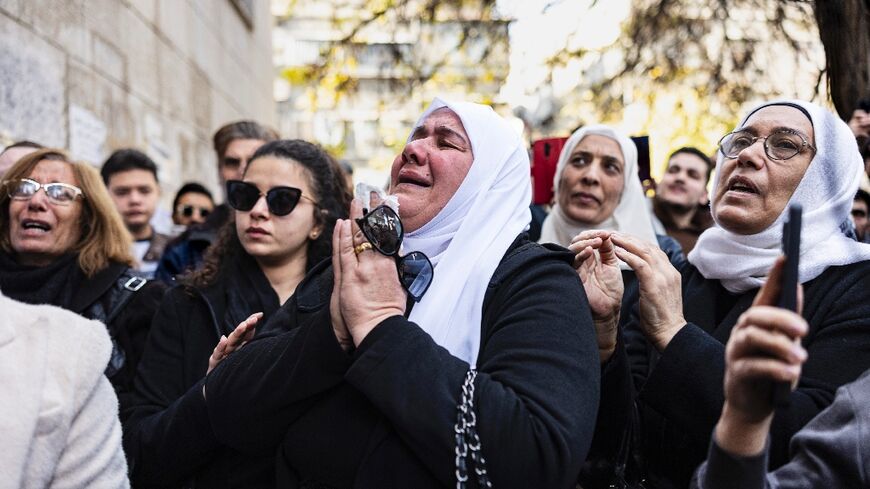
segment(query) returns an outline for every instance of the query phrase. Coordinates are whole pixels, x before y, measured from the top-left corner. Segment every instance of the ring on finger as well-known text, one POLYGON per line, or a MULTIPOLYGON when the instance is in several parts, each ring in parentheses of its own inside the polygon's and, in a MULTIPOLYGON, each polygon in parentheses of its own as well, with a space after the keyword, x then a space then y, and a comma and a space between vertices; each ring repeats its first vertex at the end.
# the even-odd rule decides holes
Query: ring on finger
POLYGON ((356 255, 358 255, 365 251, 365 250, 369 250, 373 249, 373 247, 371 243, 367 241, 355 246, 353 250, 356 255))

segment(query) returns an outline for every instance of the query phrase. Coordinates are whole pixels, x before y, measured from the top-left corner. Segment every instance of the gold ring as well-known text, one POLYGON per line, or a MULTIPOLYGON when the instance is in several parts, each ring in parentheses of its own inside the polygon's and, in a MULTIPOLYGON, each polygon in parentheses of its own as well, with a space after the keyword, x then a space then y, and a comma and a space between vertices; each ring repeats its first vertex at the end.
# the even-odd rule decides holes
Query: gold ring
POLYGON ((367 241, 356 246, 353 250, 356 255, 360 255, 363 251, 372 249, 373 248, 371 243, 367 241))

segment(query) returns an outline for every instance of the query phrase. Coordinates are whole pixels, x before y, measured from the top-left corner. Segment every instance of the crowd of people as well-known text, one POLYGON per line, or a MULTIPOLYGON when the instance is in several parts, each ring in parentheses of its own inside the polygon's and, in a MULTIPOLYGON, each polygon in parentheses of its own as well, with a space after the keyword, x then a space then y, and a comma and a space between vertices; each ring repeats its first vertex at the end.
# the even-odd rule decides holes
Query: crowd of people
POLYGON ((193 181, 182 185, 172 200, 172 234, 160 233, 154 223, 161 196, 160 169, 148 155, 133 148, 118 149, 97 169, 59 149, 21 140, 0 152, 0 360, 3 487, 316 488, 494 487, 499 488, 753 488, 866 487, 869 443, 862 402, 870 393, 870 289, 861 284, 870 272, 869 103, 861 100, 848 124, 817 104, 793 100, 768 101, 753 108, 718 143, 715 155, 689 146, 673 151, 652 199, 639 180, 636 143, 612 126, 593 124, 578 128, 564 144, 555 169, 552 203, 537 240, 530 239, 530 152, 520 136, 488 106, 435 99, 414 125, 394 161, 387 190, 367 189, 352 197, 347 168, 314 142, 281 138, 276 131, 250 120, 226 124, 213 135, 222 196, 193 181), (803 208, 796 290, 791 290, 782 253, 783 226, 793 205, 803 208), (782 294, 797 293, 797 310, 779 307, 782 294))

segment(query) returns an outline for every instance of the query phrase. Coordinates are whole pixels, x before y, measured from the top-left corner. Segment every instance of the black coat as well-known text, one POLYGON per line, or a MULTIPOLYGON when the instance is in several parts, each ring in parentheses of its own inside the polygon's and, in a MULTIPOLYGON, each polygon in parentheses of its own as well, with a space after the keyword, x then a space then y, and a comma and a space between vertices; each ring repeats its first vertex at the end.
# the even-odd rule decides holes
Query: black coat
MULTIPOLYGON (((278 298, 258 269, 249 270, 250 282, 236 274, 224 274, 215 285, 202 289, 179 285, 169 290, 155 318, 135 382, 133 404, 125 411, 124 446, 130 468, 131 481, 134 487, 178 487, 227 488, 271 487, 274 483, 274 457, 248 457, 222 446, 213 435, 202 396, 202 385, 208 366, 208 360, 221 335, 229 335, 237 324, 259 309, 268 316, 278 308, 278 298), (257 289, 252 299, 251 289, 257 289)), ((245 266, 257 266, 249 258, 245 266)))
MULTIPOLYGON (((332 269, 324 262, 301 284, 296 294, 270 322, 275 335, 259 338, 229 357, 207 379, 208 411, 218 439, 230 446, 253 453, 279 450, 279 487, 425 488, 455 486, 454 426, 461 386, 469 365, 435 343, 420 327, 401 316, 390 317, 375 328, 351 355, 342 351, 332 331, 328 305, 332 286, 332 269)), ((475 396, 478 430, 494 488, 571 488, 590 442, 598 400, 599 377, 598 356, 588 305, 576 272, 571 268, 572 255, 561 248, 546 248, 518 238, 492 277, 483 305, 482 332, 475 396)))
MULTIPOLYGON (((707 280, 691 264, 682 268, 684 316, 688 322, 659 356, 643 339, 635 321, 628 325, 615 354, 603 371, 601 421, 596 430, 596 442, 618 437, 617 426, 626 419, 628 399, 636 399, 639 409, 643 459, 654 487, 687 487, 693 471, 703 461, 724 402, 723 383, 725 366, 724 355, 725 344, 740 315, 750 307, 758 289, 735 295, 727 292, 718 280, 707 280)), ((854 380, 870 366, 870 289, 866 286, 870 260, 846 266, 830 267, 818 277, 804 284, 803 316, 809 324, 809 332, 802 342, 808 353, 801 378, 787 408, 777 411, 771 429, 770 464, 772 470, 788 461, 788 444, 794 434, 832 402, 837 388, 854 380)))

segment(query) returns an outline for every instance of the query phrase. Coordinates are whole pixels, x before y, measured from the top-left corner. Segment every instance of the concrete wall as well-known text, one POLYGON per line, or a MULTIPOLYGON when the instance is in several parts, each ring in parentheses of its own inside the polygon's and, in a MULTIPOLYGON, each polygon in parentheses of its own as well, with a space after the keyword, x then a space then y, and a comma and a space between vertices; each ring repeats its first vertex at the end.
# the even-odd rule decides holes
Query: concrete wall
POLYGON ((70 148, 78 157, 98 165, 114 149, 131 146, 144 150, 160 164, 164 197, 168 200, 183 181, 198 180, 218 191, 215 158, 209 141, 215 129, 228 121, 246 117, 274 125, 273 79, 271 39, 272 18, 267 0, 241 1, 254 6, 249 25, 231 0, 0 0, 0 147, 19 139, 29 139, 46 145, 70 148))

